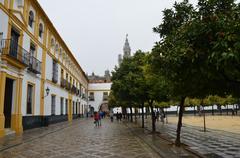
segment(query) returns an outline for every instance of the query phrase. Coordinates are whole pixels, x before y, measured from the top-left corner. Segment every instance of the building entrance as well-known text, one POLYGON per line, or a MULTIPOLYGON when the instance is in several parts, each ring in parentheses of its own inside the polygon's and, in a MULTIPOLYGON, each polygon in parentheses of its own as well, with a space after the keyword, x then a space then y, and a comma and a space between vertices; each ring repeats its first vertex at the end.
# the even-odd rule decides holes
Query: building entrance
POLYGON ((13 98, 12 100, 13 94, 13 84, 14 80, 7 78, 6 79, 5 94, 4 104, 4 108, 5 124, 5 128, 11 128, 11 120, 12 108, 12 104, 13 98))

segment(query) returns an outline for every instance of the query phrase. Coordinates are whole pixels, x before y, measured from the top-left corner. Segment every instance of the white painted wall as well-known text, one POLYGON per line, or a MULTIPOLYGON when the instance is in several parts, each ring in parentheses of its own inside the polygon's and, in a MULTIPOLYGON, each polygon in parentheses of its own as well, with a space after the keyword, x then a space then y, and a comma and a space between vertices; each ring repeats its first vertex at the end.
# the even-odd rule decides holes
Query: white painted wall
POLYGON ((88 86, 88 96, 90 96, 90 92, 93 92, 94 94, 94 101, 89 101, 88 105, 92 105, 90 106, 94 107, 94 110, 97 111, 99 110, 99 106, 103 103, 103 94, 104 92, 108 92, 108 94, 110 93, 111 85, 113 83, 90 83, 88 86))
POLYGON ((6 39, 7 38, 8 26, 9 17, 0 9, 0 32, 3 32, 3 39, 6 39))

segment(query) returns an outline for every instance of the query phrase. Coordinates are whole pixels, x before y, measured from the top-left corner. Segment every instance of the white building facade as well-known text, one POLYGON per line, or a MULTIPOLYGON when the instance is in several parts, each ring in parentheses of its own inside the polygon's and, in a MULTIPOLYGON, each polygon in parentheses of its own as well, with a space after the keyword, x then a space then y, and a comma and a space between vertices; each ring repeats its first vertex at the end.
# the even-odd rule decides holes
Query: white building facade
POLYGON ((88 88, 88 80, 83 70, 47 16, 37 1, 38 0, 0 0, 0 137, 6 135, 6 129, 21 133, 26 129, 43 126, 52 123, 63 121, 69 121, 84 114, 88 106, 87 100, 88 88))
POLYGON ((92 111, 98 111, 100 110, 108 112, 108 97, 110 93, 112 83, 89 83, 88 90, 89 102, 88 104, 90 105, 88 106, 92 108, 92 111))

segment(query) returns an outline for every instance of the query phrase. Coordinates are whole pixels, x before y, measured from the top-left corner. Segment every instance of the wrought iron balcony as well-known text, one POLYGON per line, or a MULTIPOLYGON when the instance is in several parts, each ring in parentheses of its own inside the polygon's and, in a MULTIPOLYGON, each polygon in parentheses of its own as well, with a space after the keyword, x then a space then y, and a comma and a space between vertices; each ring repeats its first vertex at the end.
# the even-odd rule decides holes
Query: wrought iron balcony
POLYGON ((28 70, 32 72, 37 74, 41 74, 41 67, 42 63, 37 59, 34 57, 30 55, 30 53, 20 46, 18 44, 16 41, 9 39, 5 39, 0 41, 0 51, 3 56, 2 59, 5 60, 12 65, 17 67, 22 68, 28 67, 28 70))
POLYGON ((52 81, 53 83, 57 83, 58 81, 58 72, 57 71, 53 71, 52 76, 52 81))
POLYGON ((78 88, 76 94, 78 97, 80 94, 80 90, 78 88))
POLYGON ((68 82, 66 84, 66 89, 70 91, 71 89, 71 84, 72 83, 68 82))
POLYGON ((41 74, 41 66, 42 64, 39 60, 32 56, 30 56, 29 61, 29 65, 28 70, 32 72, 37 74, 41 74))
POLYGON ((20 46, 18 44, 16 41, 9 39, 4 39, 0 41, 0 48, 3 60, 6 60, 11 64, 15 66, 19 66, 19 64, 21 64, 20 68, 21 67, 23 68, 29 66, 30 58, 30 53, 20 46))
POLYGON ((62 88, 66 88, 67 82, 64 78, 61 78, 61 83, 60 83, 62 88))
POLYGON ((77 93, 77 88, 73 85, 71 89, 71 92, 75 94, 77 93))

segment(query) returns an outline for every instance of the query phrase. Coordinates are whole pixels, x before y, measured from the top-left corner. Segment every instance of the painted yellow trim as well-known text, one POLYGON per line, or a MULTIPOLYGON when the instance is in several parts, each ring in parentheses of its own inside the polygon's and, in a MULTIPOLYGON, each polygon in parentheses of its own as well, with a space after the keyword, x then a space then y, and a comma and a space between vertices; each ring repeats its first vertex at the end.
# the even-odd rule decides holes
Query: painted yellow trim
MULTIPOLYGON (((45 48, 42 52, 42 71, 41 76, 40 95, 41 99, 40 97, 40 115, 43 116, 44 116, 44 105, 45 99, 44 101, 45 97, 44 99, 45 87, 46 71, 46 52, 45 48)), ((45 46, 47 42, 47 35, 48 31, 46 26, 45 29, 43 37, 43 39, 44 37, 43 42, 45 46)))
POLYGON ((24 0, 23 14, 23 15, 25 22, 25 27, 27 27, 27 12, 28 0, 24 0))
POLYGON ((15 0, 10 0, 10 9, 13 9, 14 1, 15 0))
POLYGON ((12 114, 11 119, 11 128, 15 131, 17 135, 22 133, 23 132, 22 119, 21 104, 22 106, 22 79, 20 78, 19 77, 16 81, 16 87, 17 93, 16 95, 17 99, 17 103, 15 107, 16 107, 15 110, 16 110, 15 113, 12 114))
POLYGON ((5 124, 4 109, 4 102, 5 92, 6 76, 6 72, 1 72, 0 70, 0 86, 1 84, 0 93, 0 137, 3 137, 5 134, 5 130, 4 128, 5 124))
POLYGON ((14 80, 15 86, 15 94, 13 94, 13 97, 15 97, 12 109, 13 109, 13 111, 11 115, 11 129, 15 131, 17 135, 18 134, 21 134, 23 130, 22 123, 22 115, 21 111, 22 97, 22 79, 11 75, 10 74, 6 74, 6 78, 8 78, 14 80))
POLYGON ((34 30, 34 34, 37 40, 38 38, 39 40, 38 36, 39 38, 39 32, 38 34, 39 30, 38 32, 40 22, 39 24, 39 15, 37 11, 36 11, 35 15, 36 13, 35 17, 35 21, 34 25, 35 23, 34 30))
POLYGON ((24 25, 26 25, 26 22, 24 16, 21 11, 17 10, 11 10, 12 13, 16 13, 20 15, 23 21, 24 25))
POLYGON ((36 94, 35 96, 36 92, 35 83, 29 82, 28 80, 27 84, 26 89, 27 94, 26 92, 26 115, 30 115, 34 116, 35 114, 35 102, 36 98, 35 100, 36 94), (27 114, 27 102, 28 96, 27 98, 28 90, 28 85, 29 85, 33 86, 33 90, 32 101, 32 114, 27 114))
POLYGON ((8 7, 8 0, 4 0, 4 5, 7 9, 8 7))

